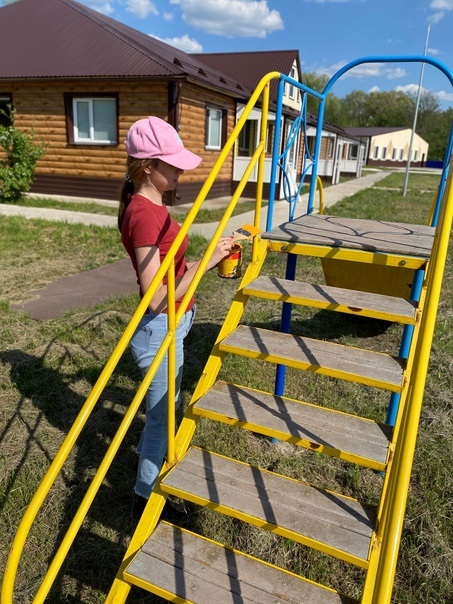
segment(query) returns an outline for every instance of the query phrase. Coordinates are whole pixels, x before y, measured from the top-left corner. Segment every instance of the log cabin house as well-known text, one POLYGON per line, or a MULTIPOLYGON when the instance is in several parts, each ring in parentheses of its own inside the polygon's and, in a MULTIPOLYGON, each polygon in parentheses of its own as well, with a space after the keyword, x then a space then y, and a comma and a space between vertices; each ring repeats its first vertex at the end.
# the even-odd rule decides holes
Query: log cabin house
MULTIPOLYGON (((46 154, 37 164, 31 192, 92 198, 118 199, 125 173, 125 153, 124 140, 128 129, 133 122, 148 115, 156 115, 167 120, 178 130, 185 145, 204 159, 199 168, 182 176, 178 189, 166 202, 173 205, 193 201, 257 83, 268 71, 279 71, 301 81, 299 51, 268 51, 253 53, 227 53, 223 55, 190 55, 71 0, 19 0, 0 9, 0 108, 10 106, 15 110, 15 127, 34 131, 36 138, 46 144, 46 154)), ((253 145, 259 129, 259 109, 250 119, 240 141, 211 189, 210 197, 228 195, 243 172, 243 164, 253 145)), ((283 135, 287 132, 301 104, 299 91, 289 85, 285 94, 283 135)), ((299 138, 290 160, 294 182, 300 175, 302 142, 299 138)), ((272 147, 272 118, 269 125, 269 150, 272 147)), ((271 100, 277 95, 275 86, 271 91, 271 100)), ((283 196, 281 188, 277 194, 283 196)))

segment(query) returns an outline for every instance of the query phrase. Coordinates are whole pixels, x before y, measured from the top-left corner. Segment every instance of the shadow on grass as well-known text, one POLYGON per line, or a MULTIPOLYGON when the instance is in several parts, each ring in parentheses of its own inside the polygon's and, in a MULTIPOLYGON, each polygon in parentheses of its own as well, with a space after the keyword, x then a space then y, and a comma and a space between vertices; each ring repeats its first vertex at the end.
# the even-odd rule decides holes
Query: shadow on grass
MULTIPOLYGON (((137 521, 132 512, 132 495, 137 459, 135 451, 143 425, 143 415, 141 411, 134 421, 110 469, 67 556, 60 572, 46 600, 52 604, 67 602, 75 603, 97 601, 92 592, 105 593, 109 590, 137 521)), ((0 353, 0 361, 9 366, 11 379, 20 394, 19 402, 0 436, 0 447, 15 423, 19 421, 26 430, 25 438, 20 441, 21 450, 11 471, 0 502, 0 510, 7 505, 12 493, 20 486, 24 469, 38 456, 41 460, 39 470, 43 472, 52 463, 55 453, 55 437, 61 442, 72 426, 85 401, 85 396, 77 392, 76 383, 87 382, 92 388, 102 368, 96 360, 69 374, 63 367, 63 357, 72 353, 67 347, 56 368, 48 365, 56 339, 50 342, 41 356, 35 356, 19 349, 15 349, 0 353), (35 410, 30 421, 30 402, 35 410)), ((55 527, 54 550, 42 543, 37 547, 46 550, 45 561, 53 558, 120 423, 135 392, 119 385, 123 376, 134 379, 138 385, 140 376, 128 349, 124 354, 79 438, 69 461, 69 468, 65 465, 49 495, 52 511, 45 521, 55 527)), ((195 323, 186 341, 186 361, 182 387, 185 397, 189 397, 198 380, 219 329, 219 325, 195 323)), ((127 601, 138 604, 164 602, 161 598, 133 589, 127 601)), ((43 568, 35 564, 26 571, 28 586, 39 581, 43 568)), ((36 486, 30 485, 29 498, 36 486)), ((35 478, 37 484, 41 477, 35 478)))

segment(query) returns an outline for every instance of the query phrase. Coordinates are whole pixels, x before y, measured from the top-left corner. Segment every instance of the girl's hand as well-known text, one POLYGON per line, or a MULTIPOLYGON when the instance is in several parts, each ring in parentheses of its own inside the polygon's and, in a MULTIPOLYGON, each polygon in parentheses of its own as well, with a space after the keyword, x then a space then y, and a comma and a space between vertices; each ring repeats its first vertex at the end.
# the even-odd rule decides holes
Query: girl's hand
POLYGON ((214 251, 208 263, 208 270, 213 268, 224 258, 229 255, 231 249, 233 245, 233 236, 228 237, 224 237, 220 238, 214 251))

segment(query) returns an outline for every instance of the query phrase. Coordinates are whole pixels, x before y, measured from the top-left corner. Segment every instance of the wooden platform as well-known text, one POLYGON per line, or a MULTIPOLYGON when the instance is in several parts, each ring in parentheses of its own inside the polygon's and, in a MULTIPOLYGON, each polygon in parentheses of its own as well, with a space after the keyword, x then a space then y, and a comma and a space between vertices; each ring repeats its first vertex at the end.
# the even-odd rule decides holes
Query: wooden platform
POLYGON ((315 214, 308 214, 300 217, 291 222, 284 223, 262 234, 263 239, 328 246, 334 248, 352 249, 382 253, 411 256, 429 259, 434 237, 434 227, 372 220, 357 219, 315 214))

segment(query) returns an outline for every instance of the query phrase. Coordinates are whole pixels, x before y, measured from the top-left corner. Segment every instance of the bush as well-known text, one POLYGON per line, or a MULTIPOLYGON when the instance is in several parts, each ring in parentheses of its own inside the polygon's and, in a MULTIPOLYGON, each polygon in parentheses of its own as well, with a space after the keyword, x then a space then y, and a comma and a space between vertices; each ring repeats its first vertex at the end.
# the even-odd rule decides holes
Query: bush
MULTIPOLYGON (((14 127, 14 120, 9 126, 0 126, 0 148, 4 152, 4 156, 0 158, 0 202, 14 202, 21 198, 22 194, 30 189, 32 183, 34 170, 37 162, 45 153, 45 146, 41 143, 35 143, 35 136, 33 131, 28 132, 19 130, 14 127)), ((14 112, 11 112, 12 117, 14 118, 14 112)))

